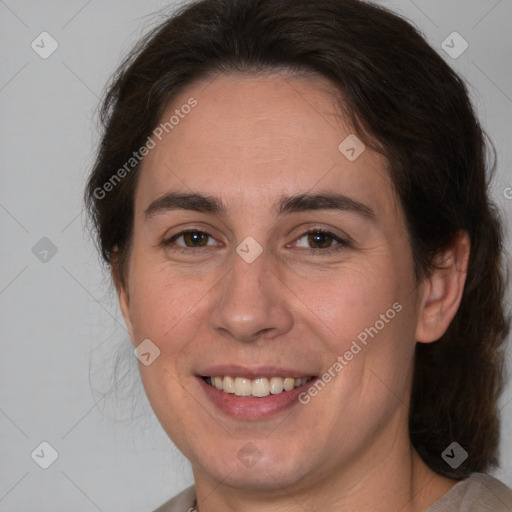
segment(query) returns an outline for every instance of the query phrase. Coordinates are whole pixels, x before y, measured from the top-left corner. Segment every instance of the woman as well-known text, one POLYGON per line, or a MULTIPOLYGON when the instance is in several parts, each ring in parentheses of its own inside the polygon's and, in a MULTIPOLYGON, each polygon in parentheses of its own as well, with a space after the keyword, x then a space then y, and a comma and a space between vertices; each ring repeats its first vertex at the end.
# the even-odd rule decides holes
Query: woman
POLYGON ((488 197, 484 138, 462 82, 408 22, 373 4, 352 0, 203 0, 187 6, 144 39, 122 65, 103 102, 104 134, 86 195, 103 257, 110 267, 149 401, 164 430, 192 464, 195 485, 158 509, 212 512, 228 510, 467 511, 512 510, 511 490, 485 473, 497 464, 498 423, 497 400, 503 383, 503 345, 509 326, 503 312, 500 221, 488 197))

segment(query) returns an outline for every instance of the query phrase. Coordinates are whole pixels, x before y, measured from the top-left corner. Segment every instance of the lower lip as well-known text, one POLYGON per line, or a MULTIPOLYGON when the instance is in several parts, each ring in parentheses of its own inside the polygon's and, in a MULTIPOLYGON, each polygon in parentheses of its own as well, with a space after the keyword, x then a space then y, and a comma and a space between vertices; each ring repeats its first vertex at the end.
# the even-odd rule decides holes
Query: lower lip
POLYGON ((230 416, 238 419, 253 420, 264 419, 277 414, 291 407, 295 404, 300 404, 298 400, 298 395, 313 384, 316 379, 313 379, 306 384, 289 391, 284 391, 278 394, 272 395, 265 397, 241 397, 221 391, 205 382, 203 378, 198 377, 199 383, 206 395, 221 411, 230 416))

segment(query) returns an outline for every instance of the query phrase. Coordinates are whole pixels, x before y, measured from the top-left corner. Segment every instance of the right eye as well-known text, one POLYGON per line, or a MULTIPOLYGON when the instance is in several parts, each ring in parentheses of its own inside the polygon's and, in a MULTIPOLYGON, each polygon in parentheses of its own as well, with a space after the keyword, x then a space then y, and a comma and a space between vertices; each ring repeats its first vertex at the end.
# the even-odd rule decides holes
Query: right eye
POLYGON ((204 247, 215 245, 215 243, 208 243, 210 239, 214 240, 212 236, 204 231, 196 230, 187 230, 176 234, 162 243, 162 245, 173 250, 177 250, 181 252, 186 252, 204 247))

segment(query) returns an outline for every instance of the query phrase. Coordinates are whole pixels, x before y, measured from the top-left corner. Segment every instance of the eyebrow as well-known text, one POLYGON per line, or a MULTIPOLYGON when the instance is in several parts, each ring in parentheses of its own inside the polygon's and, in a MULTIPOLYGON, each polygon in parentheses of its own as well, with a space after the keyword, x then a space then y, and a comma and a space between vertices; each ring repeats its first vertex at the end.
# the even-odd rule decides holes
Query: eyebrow
MULTIPOLYGON (((311 194, 307 193, 290 196, 283 196, 274 206, 275 213, 280 216, 309 211, 322 210, 336 210, 354 213, 372 222, 376 222, 376 214, 370 207, 345 195, 334 193, 321 193, 311 194)), ((214 197, 197 193, 184 193, 170 192, 153 201, 144 211, 144 215, 147 220, 156 215, 175 210, 187 210, 226 216, 227 208, 221 199, 214 197)))

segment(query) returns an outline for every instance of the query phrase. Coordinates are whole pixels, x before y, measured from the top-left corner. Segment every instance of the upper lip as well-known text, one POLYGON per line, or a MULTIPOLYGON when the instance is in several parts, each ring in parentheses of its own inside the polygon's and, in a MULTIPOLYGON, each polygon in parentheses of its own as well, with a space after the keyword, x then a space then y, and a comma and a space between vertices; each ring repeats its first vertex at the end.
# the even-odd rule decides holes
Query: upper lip
POLYGON ((301 378, 314 377, 317 373, 271 366, 243 366, 230 364, 228 365, 218 365, 205 367, 198 371, 198 375, 202 377, 227 376, 254 379, 264 377, 268 378, 275 377, 287 378, 288 377, 297 379, 301 378))

